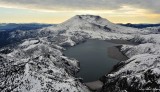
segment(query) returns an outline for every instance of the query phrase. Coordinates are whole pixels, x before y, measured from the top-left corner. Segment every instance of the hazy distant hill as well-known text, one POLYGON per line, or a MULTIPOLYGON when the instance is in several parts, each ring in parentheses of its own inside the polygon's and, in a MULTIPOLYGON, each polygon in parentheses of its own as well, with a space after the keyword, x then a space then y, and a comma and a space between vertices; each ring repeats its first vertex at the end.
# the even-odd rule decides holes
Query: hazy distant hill
POLYGON ((9 23, 1 23, 0 26, 0 31, 8 31, 21 30, 28 30, 41 29, 39 28, 45 27, 52 26, 52 24, 41 24, 35 23, 23 24, 9 23))
POLYGON ((132 23, 123 24, 119 23, 119 25, 126 26, 127 27, 140 28, 155 27, 156 27, 160 26, 160 23, 156 24, 130 24, 132 23))
POLYGON ((44 27, 55 26, 52 24, 42 24, 34 23, 24 24, 8 23, 1 23, 0 26, 0 47, 16 42, 23 40, 25 38, 29 38, 33 37, 34 34, 35 36, 37 29, 40 29, 44 27), (12 34, 16 35, 20 36, 18 37, 12 38, 10 37, 14 35, 12 34), (23 36, 22 38, 22 34, 24 34, 23 36))

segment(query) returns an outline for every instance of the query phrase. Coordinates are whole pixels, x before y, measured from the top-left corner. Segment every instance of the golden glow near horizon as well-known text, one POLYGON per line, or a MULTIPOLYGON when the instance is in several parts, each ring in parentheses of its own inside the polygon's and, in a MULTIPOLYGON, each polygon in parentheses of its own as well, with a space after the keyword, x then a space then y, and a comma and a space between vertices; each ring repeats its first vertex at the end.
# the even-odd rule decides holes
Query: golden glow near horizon
POLYGON ((114 10, 80 10, 76 10, 62 11, 57 9, 57 11, 46 10, 38 9, 23 9, 25 8, 18 9, 18 7, 10 7, 0 6, 1 7, 0 10, 1 14, 0 15, 0 23, 34 23, 32 22, 39 23, 53 23, 55 24, 63 22, 68 19, 76 15, 84 14, 88 14, 99 15, 111 21, 111 22, 118 23, 160 23, 160 14, 155 14, 150 11, 146 9, 141 9, 129 6, 125 5, 127 6, 122 6, 121 8, 114 10))

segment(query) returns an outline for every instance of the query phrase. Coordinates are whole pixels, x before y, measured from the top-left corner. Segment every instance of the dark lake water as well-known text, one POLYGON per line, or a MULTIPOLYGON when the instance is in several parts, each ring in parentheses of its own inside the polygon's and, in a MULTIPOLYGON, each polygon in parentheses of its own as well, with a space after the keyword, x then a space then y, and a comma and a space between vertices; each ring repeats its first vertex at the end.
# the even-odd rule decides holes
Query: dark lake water
POLYGON ((97 80, 102 76, 108 73, 113 67, 113 66, 119 62, 118 60, 111 58, 108 55, 108 50, 110 47, 117 46, 117 44, 105 41, 97 40, 88 40, 85 42, 80 44, 73 47, 68 48, 64 53, 66 56, 77 59, 79 62, 80 60, 80 72, 76 75, 79 77, 83 78, 83 81, 86 82, 96 81, 97 80))

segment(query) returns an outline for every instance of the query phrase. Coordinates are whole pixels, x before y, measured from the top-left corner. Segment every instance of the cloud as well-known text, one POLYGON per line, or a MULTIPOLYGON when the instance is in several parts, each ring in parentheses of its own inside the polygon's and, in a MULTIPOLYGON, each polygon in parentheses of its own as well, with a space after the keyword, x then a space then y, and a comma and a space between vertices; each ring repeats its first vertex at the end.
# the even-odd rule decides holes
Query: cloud
POLYGON ((159 8, 160 4, 160 0, 0 0, 0 7, 8 7, 19 8, 36 9, 43 10, 60 11, 70 11, 87 10, 118 10, 122 8, 124 7, 122 6, 128 6, 135 7, 141 9, 145 9, 152 12, 156 13, 160 13, 160 9, 159 8))

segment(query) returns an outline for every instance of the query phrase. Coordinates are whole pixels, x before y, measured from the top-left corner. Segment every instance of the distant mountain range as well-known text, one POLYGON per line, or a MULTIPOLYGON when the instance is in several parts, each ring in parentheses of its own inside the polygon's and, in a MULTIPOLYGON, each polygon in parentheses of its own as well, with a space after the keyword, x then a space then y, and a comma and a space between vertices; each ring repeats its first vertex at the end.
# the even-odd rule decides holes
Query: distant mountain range
MULTIPOLYGON (((17 38, 16 39, 12 38, 10 40, 11 34, 16 34, 20 36, 20 33, 24 33, 26 30, 26 33, 30 33, 30 36, 27 37, 32 37, 32 36, 36 30, 40 29, 45 27, 54 26, 54 24, 43 24, 33 23, 23 24, 9 23, 1 23, 0 26, 0 47, 16 42, 23 40, 21 37, 21 39, 17 38)), ((23 36, 23 38, 25 38, 28 36, 23 36)))
POLYGON ((125 24, 120 23, 117 25, 120 25, 128 27, 139 28, 143 28, 152 27, 156 27, 160 26, 160 23, 156 24, 133 24, 129 23, 125 24))
POLYGON ((39 29, 44 27, 53 26, 53 24, 45 24, 31 23, 26 24, 28 23, 24 24, 20 24, 12 23, 1 23, 0 26, 0 31, 9 31, 22 30, 30 30, 39 29))

